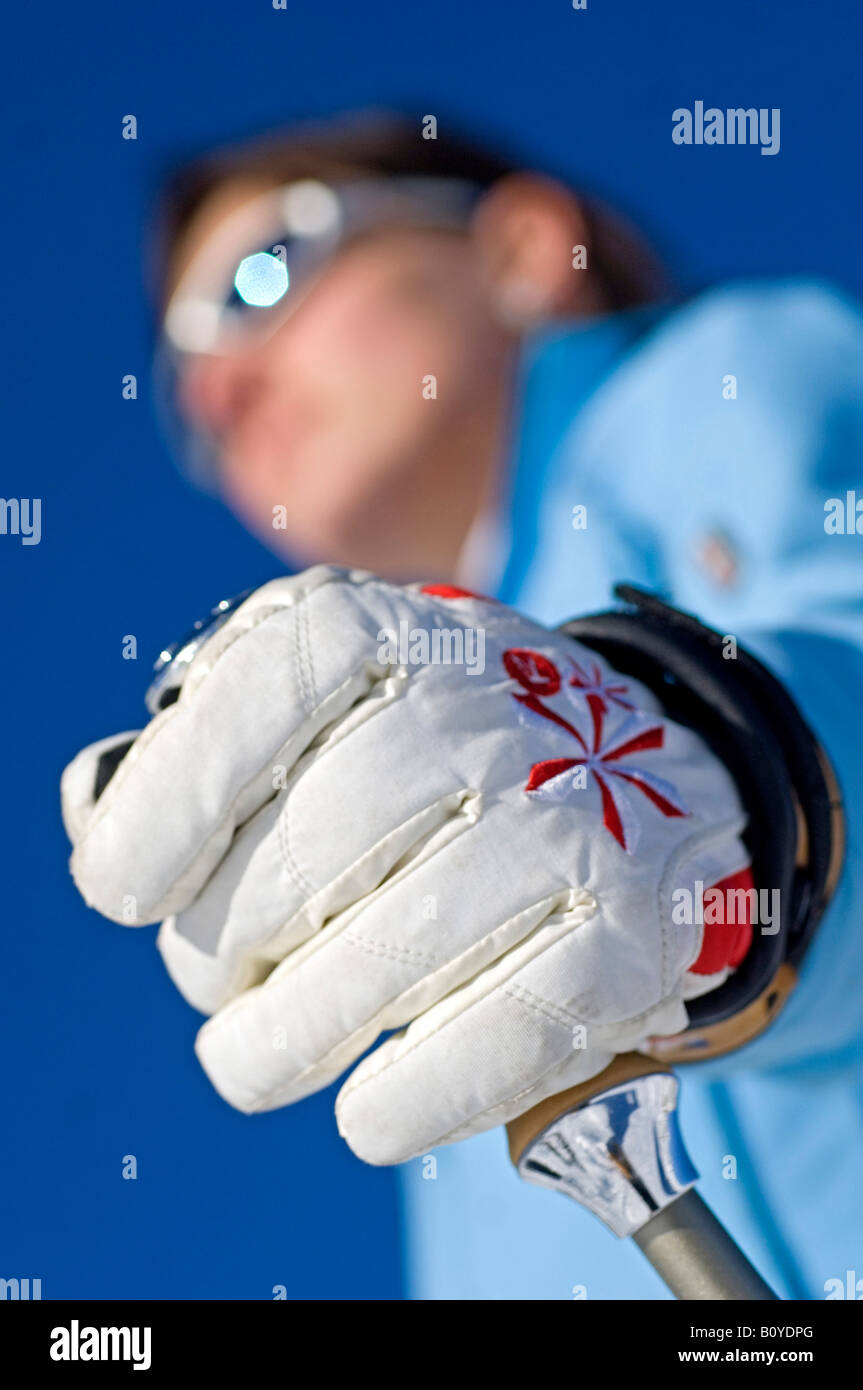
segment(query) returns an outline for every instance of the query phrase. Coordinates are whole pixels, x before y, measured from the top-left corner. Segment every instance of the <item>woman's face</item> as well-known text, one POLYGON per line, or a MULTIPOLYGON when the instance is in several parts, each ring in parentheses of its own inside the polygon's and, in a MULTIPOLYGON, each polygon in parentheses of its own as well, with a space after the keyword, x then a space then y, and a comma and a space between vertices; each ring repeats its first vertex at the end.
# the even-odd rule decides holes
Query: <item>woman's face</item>
MULTIPOLYGON (((304 561, 321 559, 370 566, 383 573, 432 572, 449 548, 453 562, 488 485, 488 454, 499 446, 499 418, 513 342, 491 312, 487 287, 469 234, 411 229, 378 231, 342 249, 318 277, 288 319, 266 341, 226 356, 199 356, 188 359, 179 378, 180 408, 188 420, 218 440, 223 494, 234 511, 266 543, 304 561)), ((193 226, 191 243, 183 246, 184 260, 195 254, 193 226)), ((212 218, 202 223, 199 240, 212 231, 212 218)))

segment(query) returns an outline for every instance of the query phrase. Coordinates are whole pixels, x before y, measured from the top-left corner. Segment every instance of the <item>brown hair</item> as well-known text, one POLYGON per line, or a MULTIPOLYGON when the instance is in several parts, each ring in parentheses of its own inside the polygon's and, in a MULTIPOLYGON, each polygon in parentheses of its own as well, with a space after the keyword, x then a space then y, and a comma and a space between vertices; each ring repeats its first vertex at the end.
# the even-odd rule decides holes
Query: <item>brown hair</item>
MULTIPOLYGON (((285 183, 303 178, 329 179, 427 175, 468 180, 484 188, 525 166, 495 154, 459 136, 438 134, 436 139, 423 139, 416 121, 397 114, 346 116, 321 125, 302 125, 210 152, 177 169, 167 180, 163 192, 157 234, 156 279, 163 283, 171 254, 206 200, 224 182, 237 177, 285 183)), ((669 293, 669 281, 660 262, 636 230, 594 198, 578 194, 588 226, 590 265, 611 309, 621 309, 657 300, 669 293)), ((544 168, 538 170, 568 186, 570 180, 544 168)))

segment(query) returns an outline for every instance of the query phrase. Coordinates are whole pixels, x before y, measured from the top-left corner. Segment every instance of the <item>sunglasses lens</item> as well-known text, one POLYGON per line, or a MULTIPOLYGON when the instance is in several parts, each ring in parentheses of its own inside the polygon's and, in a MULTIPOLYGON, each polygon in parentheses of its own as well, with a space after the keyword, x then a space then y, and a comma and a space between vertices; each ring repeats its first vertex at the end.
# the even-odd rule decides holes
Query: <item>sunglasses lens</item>
POLYGON ((261 308, 270 308, 281 300, 288 290, 290 281, 287 267, 279 256, 263 251, 243 258, 234 276, 233 287, 237 300, 245 305, 261 308))

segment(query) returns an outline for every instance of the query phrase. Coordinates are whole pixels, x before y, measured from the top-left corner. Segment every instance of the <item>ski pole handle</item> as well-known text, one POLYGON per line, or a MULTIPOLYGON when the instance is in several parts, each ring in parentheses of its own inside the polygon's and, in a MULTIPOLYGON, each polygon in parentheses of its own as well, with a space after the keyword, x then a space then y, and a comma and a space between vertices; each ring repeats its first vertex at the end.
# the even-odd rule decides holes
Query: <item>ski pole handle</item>
POLYGON ((507 1126, 511 1158, 522 1178, 571 1196, 600 1218, 617 1237, 631 1236, 674 1294, 681 1299, 772 1299, 776 1297, 693 1187, 698 1175, 683 1144, 677 1113, 679 1082, 666 1064, 635 1052, 618 1055, 599 1076, 543 1101, 507 1126))

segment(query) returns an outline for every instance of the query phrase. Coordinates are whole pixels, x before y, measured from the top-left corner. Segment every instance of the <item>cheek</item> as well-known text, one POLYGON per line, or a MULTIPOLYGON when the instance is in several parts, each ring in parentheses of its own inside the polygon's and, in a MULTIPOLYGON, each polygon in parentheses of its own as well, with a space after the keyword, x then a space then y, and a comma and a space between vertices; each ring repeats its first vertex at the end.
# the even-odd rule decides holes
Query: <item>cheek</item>
POLYGON ((456 423, 460 410, 476 398, 485 330, 469 293, 460 295, 452 284, 428 286, 405 278, 400 284, 331 283, 321 289, 268 348, 268 390, 224 471, 226 501, 269 545, 296 541, 293 531, 316 546, 341 535, 349 521, 426 450, 435 448, 433 435, 456 423), (288 531, 271 534, 273 505, 278 501, 288 506, 288 531))
MULTIPOLYGON (((366 407, 377 412, 411 413, 423 404, 423 379, 430 374, 450 382, 461 354, 459 321, 446 310, 424 298, 392 291, 372 297, 346 297, 341 303, 324 306, 314 320, 308 324, 302 349, 305 370, 313 373, 322 393, 345 404, 354 414, 366 407)), ((387 414, 377 417, 378 426, 386 427, 387 414)))

